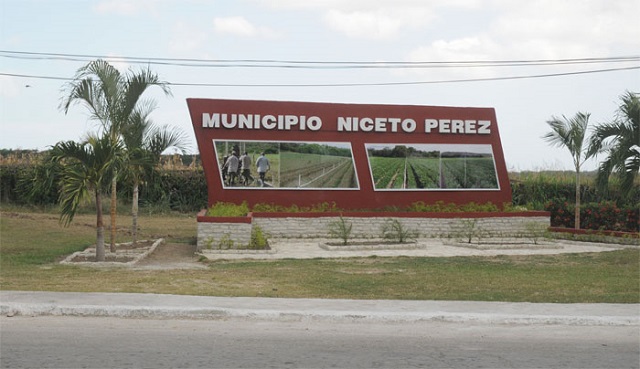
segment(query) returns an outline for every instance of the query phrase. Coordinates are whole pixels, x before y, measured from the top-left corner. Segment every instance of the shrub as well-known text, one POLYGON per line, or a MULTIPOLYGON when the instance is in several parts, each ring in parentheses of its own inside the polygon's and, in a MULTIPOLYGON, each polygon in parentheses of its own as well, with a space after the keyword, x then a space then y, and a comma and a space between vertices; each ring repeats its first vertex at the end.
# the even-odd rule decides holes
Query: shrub
POLYGON ((268 249, 269 247, 267 236, 263 231, 262 228, 257 225, 255 225, 252 227, 250 244, 248 246, 249 249, 253 249, 260 250, 268 249))
POLYGON ((404 243, 409 241, 409 240, 417 238, 418 234, 415 230, 409 229, 404 226, 402 222, 397 219, 387 219, 382 227, 382 238, 384 239, 393 240, 400 243, 404 243))
POLYGON ((241 217, 246 216, 249 212, 249 208, 246 201, 239 205, 234 203, 222 202, 217 202, 210 208, 208 210, 206 215, 214 217, 241 217))
POLYGON ((341 214, 339 219, 330 223, 329 224, 329 232, 332 237, 341 239, 343 245, 347 245, 349 240, 351 236, 352 228, 352 224, 345 221, 341 214))
MULTIPOLYGON (((581 217, 581 229, 616 231, 638 232, 640 227, 639 220, 639 214, 640 210, 636 207, 627 207, 621 208, 617 206, 615 202, 611 202, 589 203, 583 204, 580 209, 581 217)), ((574 205, 567 202, 568 201, 554 200, 546 204, 545 209, 551 213, 551 226, 572 228, 574 224, 574 205)))
POLYGON ((264 212, 268 213, 281 212, 291 213, 310 212, 338 212, 342 210, 337 207, 335 202, 327 203, 329 202, 323 202, 307 207, 301 207, 295 204, 288 206, 279 205, 271 203, 259 203, 254 205, 252 209, 255 212, 264 212))

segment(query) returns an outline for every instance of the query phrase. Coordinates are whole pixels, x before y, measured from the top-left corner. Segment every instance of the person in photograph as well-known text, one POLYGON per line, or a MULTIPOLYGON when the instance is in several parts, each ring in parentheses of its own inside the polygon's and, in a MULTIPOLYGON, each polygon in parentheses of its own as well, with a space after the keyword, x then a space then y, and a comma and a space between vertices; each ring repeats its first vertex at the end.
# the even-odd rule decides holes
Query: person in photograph
POLYGON ((251 158, 246 151, 239 158, 241 169, 241 176, 240 180, 243 185, 248 186, 252 183, 254 179, 251 175, 251 169, 250 169, 252 162, 251 158))
POLYGON ((265 177, 266 173, 270 168, 270 164, 264 152, 262 152, 256 162, 257 170, 259 175, 260 181, 260 185, 264 187, 265 185, 265 177))
POLYGON ((227 184, 227 162, 230 155, 231 157, 231 152, 229 152, 228 155, 224 155, 222 159, 221 166, 221 174, 222 172, 223 183, 227 184))
POLYGON ((236 152, 234 151, 227 159, 225 166, 227 170, 228 184, 231 186, 235 185, 235 181, 237 176, 240 165, 240 161, 238 157, 236 152))

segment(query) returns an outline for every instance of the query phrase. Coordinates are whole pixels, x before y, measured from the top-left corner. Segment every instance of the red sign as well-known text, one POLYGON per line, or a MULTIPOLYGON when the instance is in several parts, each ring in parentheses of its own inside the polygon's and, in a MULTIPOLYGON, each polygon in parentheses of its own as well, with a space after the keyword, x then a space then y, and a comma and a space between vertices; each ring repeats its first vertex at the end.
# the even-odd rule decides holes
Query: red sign
POLYGON ((239 203, 246 201, 251 205, 258 203, 307 206, 334 201, 338 207, 346 209, 371 209, 392 206, 404 207, 419 201, 429 204, 441 201, 461 204, 470 202, 502 204, 511 202, 511 192, 494 109, 399 105, 377 105, 208 99, 187 99, 208 186, 209 205, 219 201, 239 203))

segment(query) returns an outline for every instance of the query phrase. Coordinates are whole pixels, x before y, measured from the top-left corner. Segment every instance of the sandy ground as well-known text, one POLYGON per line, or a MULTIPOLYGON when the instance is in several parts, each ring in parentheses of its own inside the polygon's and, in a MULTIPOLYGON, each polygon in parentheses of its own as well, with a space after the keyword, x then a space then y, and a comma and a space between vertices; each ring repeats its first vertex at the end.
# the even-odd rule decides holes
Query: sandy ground
MULTIPOLYGON (((596 243, 557 240, 543 241, 539 244, 470 244, 432 239, 420 240, 416 243, 409 244, 404 247, 379 245, 363 247, 354 246, 342 248, 327 248, 326 243, 335 240, 301 239, 277 239, 270 241, 271 250, 204 250, 203 254, 196 254, 196 245, 181 243, 162 243, 145 258, 129 267, 136 269, 151 270, 182 269, 204 269, 208 266, 201 260, 262 259, 267 260, 284 259, 339 258, 379 256, 384 257, 404 256, 413 257, 438 257, 550 254, 594 252, 603 252, 617 250, 624 246, 614 244, 596 243)), ((127 252, 121 248, 119 252, 127 252)))
POLYGON ((200 255, 195 254, 196 249, 196 245, 185 244, 181 243, 162 243, 157 247, 155 251, 146 258, 137 263, 133 268, 140 269, 203 269, 208 267, 203 263, 199 262, 200 255))

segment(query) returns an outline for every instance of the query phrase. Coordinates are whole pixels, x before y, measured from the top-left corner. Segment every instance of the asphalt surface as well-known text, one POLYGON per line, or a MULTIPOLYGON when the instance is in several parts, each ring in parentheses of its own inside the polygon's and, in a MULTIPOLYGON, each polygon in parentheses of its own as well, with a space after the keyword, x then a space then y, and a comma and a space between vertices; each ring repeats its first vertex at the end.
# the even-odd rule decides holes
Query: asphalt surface
POLYGON ((443 301, 308 299, 191 296, 151 294, 99 293, 2 291, 0 292, 0 314, 4 316, 81 316, 170 319, 236 319, 264 321, 284 321, 381 322, 397 323, 432 322, 468 322, 486 324, 559 325, 608 326, 640 326, 640 304, 575 304, 443 301))

